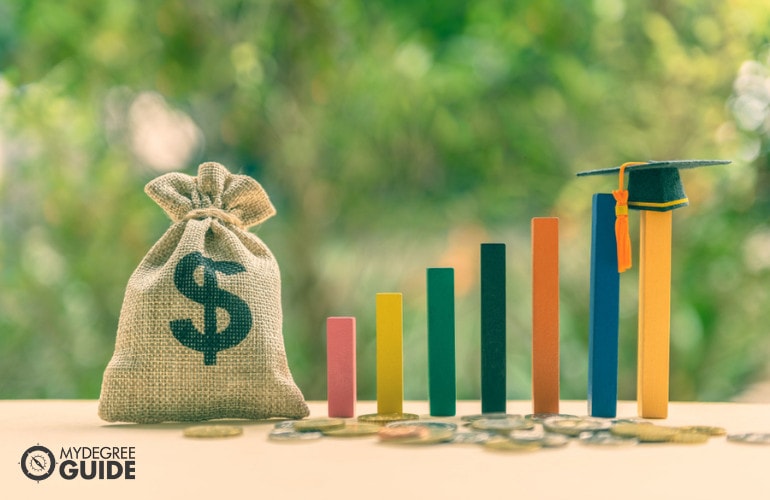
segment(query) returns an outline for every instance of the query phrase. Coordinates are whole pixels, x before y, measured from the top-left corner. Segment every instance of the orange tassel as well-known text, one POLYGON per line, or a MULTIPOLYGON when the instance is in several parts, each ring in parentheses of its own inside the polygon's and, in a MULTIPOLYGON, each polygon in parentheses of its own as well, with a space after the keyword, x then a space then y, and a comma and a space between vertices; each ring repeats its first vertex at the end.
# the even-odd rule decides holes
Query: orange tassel
POLYGON ((628 162, 620 166, 619 175, 619 189, 611 192, 616 201, 616 220, 615 227, 617 251, 618 268, 618 272, 621 273, 632 267, 632 251, 628 223, 628 192, 624 186, 624 175, 626 167, 630 166, 643 164, 643 162, 628 162))
POLYGON ((631 244, 628 223, 628 208, 627 204, 628 196, 628 191, 624 189, 620 189, 612 192, 616 202, 616 216, 615 229, 617 249, 618 272, 621 273, 630 268, 632 264, 632 259, 631 244))

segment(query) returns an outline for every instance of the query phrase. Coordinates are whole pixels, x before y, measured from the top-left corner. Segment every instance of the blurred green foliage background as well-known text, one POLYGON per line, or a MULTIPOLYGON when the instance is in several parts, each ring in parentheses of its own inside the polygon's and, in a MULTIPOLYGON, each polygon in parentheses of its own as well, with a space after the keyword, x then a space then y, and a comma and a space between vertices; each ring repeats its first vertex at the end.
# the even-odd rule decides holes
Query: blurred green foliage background
MULTIPOLYGON (((425 267, 456 267, 458 397, 479 398, 478 244, 486 241, 508 243, 508 396, 530 398, 530 217, 559 216, 561 221, 561 363, 562 398, 586 398, 590 214, 591 193, 614 189, 615 179, 575 179, 576 171, 647 159, 727 158, 733 165, 682 173, 691 206, 674 214, 671 380, 672 400, 729 400, 770 375, 770 175, 770 4, 748 0, 726 2, 607 0, 568 2, 553 0, 509 1, 200 0, 0 1, 0 398, 96 398, 112 349, 125 283, 143 256, 170 223, 142 190, 147 181, 172 169, 194 174, 199 161, 215 160, 261 181, 279 212, 257 231, 277 256, 283 274, 284 334, 292 373, 308 399, 325 399, 325 317, 348 314, 358 317, 358 397, 375 398, 374 293, 385 290, 405 293, 405 397, 427 398, 425 267)), ((635 399, 637 269, 622 275, 619 397, 635 399)), ((632 213, 632 240, 638 246, 638 217, 632 213)))

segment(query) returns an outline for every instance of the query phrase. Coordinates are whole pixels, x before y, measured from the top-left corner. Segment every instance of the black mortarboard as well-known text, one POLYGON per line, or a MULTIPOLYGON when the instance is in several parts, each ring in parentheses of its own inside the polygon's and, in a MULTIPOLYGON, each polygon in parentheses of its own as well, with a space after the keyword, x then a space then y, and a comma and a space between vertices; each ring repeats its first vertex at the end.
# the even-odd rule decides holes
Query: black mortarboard
MULTIPOLYGON (((688 200, 685 194, 678 170, 707 166, 721 165, 731 163, 726 160, 674 160, 672 161, 653 161, 642 163, 626 163, 625 171, 628 175, 628 208, 640 210, 667 211, 683 207, 688 205, 688 200)), ((607 174, 619 174, 621 166, 580 172, 578 176, 600 175, 607 174)))
POLYGON ((728 160, 672 160, 666 161, 632 162, 615 167, 579 172, 577 176, 619 174, 619 189, 613 192, 616 202, 616 236, 618 244, 618 261, 620 273, 631 266, 630 241, 627 228, 627 212, 629 208, 639 210, 659 211, 664 212, 687 206, 689 202, 685 193, 678 170, 683 169, 728 164, 728 160), (628 189, 624 189, 623 174, 628 173, 628 189))

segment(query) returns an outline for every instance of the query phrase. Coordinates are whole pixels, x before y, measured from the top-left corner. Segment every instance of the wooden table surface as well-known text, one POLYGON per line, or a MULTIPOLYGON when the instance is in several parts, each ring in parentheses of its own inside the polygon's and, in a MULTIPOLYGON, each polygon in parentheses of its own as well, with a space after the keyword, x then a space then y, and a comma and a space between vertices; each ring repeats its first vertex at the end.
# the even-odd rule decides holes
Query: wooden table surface
MULTIPOLYGON (((475 445, 447 445, 412 447, 379 444, 375 438, 330 438, 304 443, 274 443, 266 438, 274 422, 256 421, 234 421, 245 429, 241 437, 211 440, 183 438, 181 430, 192 424, 137 425, 104 423, 96 415, 96 401, 44 401, 0 401, 0 499, 44 498, 59 499, 228 499, 237 497, 263 499, 347 499, 478 498, 482 494, 501 498, 684 499, 697 498, 770 499, 770 446, 735 444, 718 437, 703 445, 646 444, 622 449, 595 448, 572 443, 567 447, 522 454, 492 452, 475 445), (21 471, 20 463, 23 452, 37 443, 51 449, 59 463, 61 448, 84 446, 135 447, 136 478, 132 480, 65 480, 57 473, 39 483, 28 479, 21 471)), ((770 405, 723 403, 671 403, 668 419, 657 422, 670 425, 712 425, 725 427, 729 433, 770 432, 770 405)), ((582 415, 586 414, 586 401, 561 402, 561 412, 582 415)), ((508 413, 532 413, 530 401, 509 401, 508 413)), ((459 402, 458 416, 480 413, 479 402, 459 402)), ((405 402, 404 411, 425 415, 429 409, 426 402, 405 402)), ((636 403, 620 402, 619 417, 635 417, 636 403)), ((311 417, 326 416, 326 402, 311 402, 311 417)), ((358 414, 375 412, 375 402, 358 402, 358 414)))

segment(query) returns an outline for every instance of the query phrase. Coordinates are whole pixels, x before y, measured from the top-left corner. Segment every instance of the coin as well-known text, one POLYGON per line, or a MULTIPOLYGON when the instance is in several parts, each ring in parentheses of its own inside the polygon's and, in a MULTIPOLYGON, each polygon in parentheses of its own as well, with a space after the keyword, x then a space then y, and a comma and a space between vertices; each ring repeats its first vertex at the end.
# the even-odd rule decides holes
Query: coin
POLYGON ((402 441, 401 444, 434 444, 445 443, 451 441, 455 433, 445 429, 440 429, 428 428, 428 435, 416 440, 410 440, 402 441))
POLYGON ((503 436, 493 436, 485 442, 483 445, 486 449, 505 452, 529 452, 538 450, 542 447, 540 443, 532 442, 525 443, 517 442, 503 436))
POLYGON ((631 438, 636 438, 638 434, 640 426, 645 425, 652 425, 650 424, 646 424, 627 422, 612 424, 610 431, 615 436, 631 438))
POLYGON ((597 432, 584 432, 579 435, 579 440, 581 444, 591 446, 614 447, 623 447, 636 445, 640 441, 635 437, 623 437, 615 435, 607 431, 601 431, 597 432))
POLYGON ((541 412, 539 413, 535 413, 526 415, 525 418, 532 420, 536 422, 541 423, 548 418, 552 417, 573 418, 579 418, 574 415, 554 413, 541 412))
POLYGON ((770 434, 766 433, 745 433, 741 434, 731 434, 727 435, 727 440, 732 442, 750 444, 766 445, 770 445, 770 434))
POLYGON ((572 436, 577 436, 583 432, 595 432, 609 429, 612 423, 608 420, 591 417, 561 417, 557 416, 548 418, 542 423, 547 431, 572 436))
POLYGON ((534 429, 528 430, 513 430, 507 437, 514 442, 523 444, 530 443, 535 443, 545 448, 554 448, 566 446, 570 440, 567 436, 560 434, 545 432, 541 424, 538 424, 534 429))
POLYGON ((294 426, 297 421, 295 420, 282 420, 284 421, 277 422, 274 426, 275 429, 294 429, 294 426))
POLYGON ((342 428, 346 425, 344 419, 319 417, 320 418, 313 418, 305 420, 299 420, 294 423, 294 429, 301 432, 318 431, 322 431, 342 428))
POLYGON ((454 431, 457 429, 457 424, 450 422, 431 420, 407 420, 405 421, 399 421, 386 424, 386 426, 391 428, 405 426, 419 426, 428 427, 436 429, 444 429, 454 431))
POLYGON ((511 417, 499 418, 484 418, 472 421, 471 423, 471 427, 476 430, 487 431, 498 433, 507 433, 514 430, 526 430, 534 428, 534 422, 519 416, 509 416, 511 417))
POLYGON ((275 441, 286 442, 298 442, 315 440, 319 439, 324 435, 320 432, 316 431, 310 431, 300 432, 290 429, 275 429, 268 434, 268 439, 275 441))
POLYGON ((511 439, 517 442, 541 442, 545 437, 545 433, 542 427, 539 425, 532 429, 512 430, 508 436, 511 439))
POLYGON ((422 445, 444 443, 452 440, 455 433, 450 430, 414 425, 416 426, 388 427, 381 428, 378 434, 381 442, 397 444, 422 445))
POLYGON ((368 423, 383 425, 393 422, 408 420, 419 420, 419 415, 408 413, 397 413, 381 414, 368 414, 359 416, 357 421, 368 423))
POLYGON ((679 432, 674 428, 656 425, 641 424, 636 436, 640 442, 645 443, 665 442, 670 440, 679 432))
POLYGON ((486 413, 472 415, 462 416, 461 419, 464 422, 472 422, 476 420, 485 419, 493 419, 516 418, 521 418, 521 415, 512 414, 508 414, 503 412, 492 412, 486 413))
POLYGON ((613 425, 618 424, 646 424, 653 425, 653 423, 643 419, 634 417, 629 418, 615 418, 611 420, 613 425))
POLYGON ((464 432, 459 432, 455 433, 451 441, 454 444, 482 444, 492 437, 494 435, 492 433, 480 431, 468 431, 464 432))
POLYGON ((662 426, 646 423, 643 424, 629 423, 614 424, 609 431, 613 434, 622 437, 635 437, 641 442, 663 442, 667 441, 674 436, 678 432, 676 428, 662 426))
POLYGON ((376 424, 365 423, 361 422, 347 422, 344 427, 322 431, 324 435, 334 437, 357 437, 370 436, 378 433, 378 432, 382 427, 376 424))
POLYGON ((569 440, 568 436, 560 434, 552 433, 545 433, 543 437, 540 442, 542 447, 547 448, 558 448, 563 447, 569 444, 569 440))
POLYGON ((702 433, 692 432, 686 432, 678 431, 667 440, 672 443, 681 444, 703 444, 708 442, 710 436, 706 434, 702 433))
POLYGON ((428 435, 430 431, 429 428, 410 425, 411 426, 391 427, 381 427, 378 431, 378 435, 381 441, 391 441, 407 439, 417 439, 428 435))
POLYGON ((200 438, 219 438, 239 436, 244 433, 242 427, 237 426, 219 425, 204 425, 200 426, 195 426, 184 429, 183 434, 185 437, 200 438))
POLYGON ((726 435, 726 431, 724 428, 711 426, 703 426, 697 425, 695 426, 686 426, 678 427, 678 431, 681 432, 693 433, 702 434, 712 437, 713 436, 722 436, 726 435))

